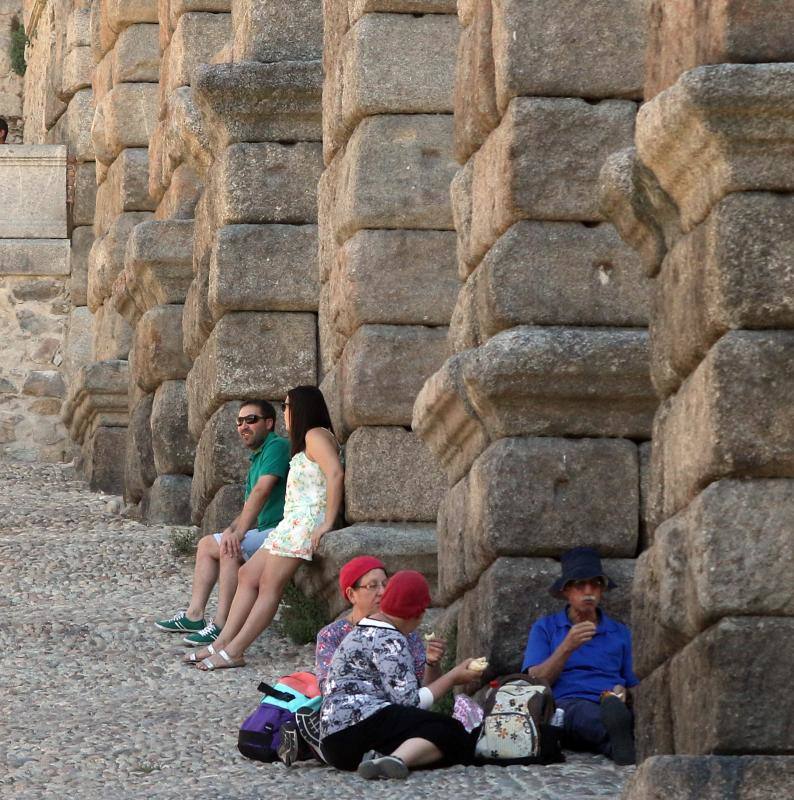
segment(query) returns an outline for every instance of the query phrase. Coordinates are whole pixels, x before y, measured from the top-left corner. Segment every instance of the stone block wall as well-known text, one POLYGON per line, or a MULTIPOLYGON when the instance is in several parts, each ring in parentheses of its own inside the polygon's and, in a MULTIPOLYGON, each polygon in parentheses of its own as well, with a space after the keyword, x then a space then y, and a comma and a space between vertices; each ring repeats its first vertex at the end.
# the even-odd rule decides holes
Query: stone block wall
MULTIPOLYGON (((623 795, 628 798, 670 797, 700 796, 706 782, 719 796, 740 796, 753 773, 785 776, 794 755, 794 704, 781 688, 794 651, 790 578, 794 564, 791 529, 794 512, 794 443, 792 439, 792 218, 794 195, 792 152, 794 73, 791 61, 790 38, 781 34, 794 26, 794 7, 789 3, 722 3, 718 12, 700 3, 652 4, 646 89, 649 99, 638 116, 634 148, 612 156, 603 171, 603 206, 624 237, 642 256, 646 274, 652 277, 651 368, 653 382, 662 400, 655 417, 648 493, 650 546, 637 561, 633 597, 637 671, 642 680, 638 694, 639 769, 623 795)), ((772 778, 764 794, 777 792, 772 778)))
POLYGON ((642 274, 640 261, 599 211, 598 180, 600 168, 617 141, 631 143, 643 79, 645 20, 635 2, 529 2, 525 0, 476 0, 458 4, 460 28, 454 102, 454 153, 460 165, 450 187, 457 240, 456 272, 460 284, 448 334, 449 359, 427 380, 414 406, 413 425, 446 472, 447 488, 437 516, 439 599, 457 615, 459 655, 486 655, 496 673, 517 670, 531 622, 560 605, 546 593, 559 568, 553 560, 572 545, 597 546, 621 589, 607 598, 607 611, 627 619, 634 559, 641 545, 640 444, 649 439, 656 400, 648 375, 649 280, 642 274))
MULTIPOLYGON (((183 350, 192 364, 186 379, 187 426, 196 444, 191 498, 192 520, 207 532, 222 529, 240 510, 247 458, 236 437, 234 419, 241 400, 263 398, 278 404, 293 385, 317 383, 317 184, 322 168, 320 107, 322 86, 320 2, 261 2, 233 0, 230 15, 210 14, 221 9, 202 6, 203 14, 184 14, 170 39, 167 80, 175 86, 191 68, 190 98, 182 88, 173 88, 168 99, 177 110, 178 137, 184 154, 160 203, 164 203, 185 163, 200 173, 201 185, 196 205, 191 280, 186 295, 182 326, 183 350), (215 61, 191 67, 184 49, 205 42, 211 29, 220 37, 221 26, 228 44, 212 59, 196 50, 193 63, 215 61)), ((166 175, 179 160, 171 156, 173 113, 162 116, 162 174, 166 175)))
MULTIPOLYGON (((332 587, 331 577, 343 562, 348 540, 357 540, 377 553, 390 552, 390 569, 398 569, 411 552, 435 553, 434 523, 443 485, 440 469, 411 429, 412 405, 422 384, 445 360, 447 332, 456 296, 455 241, 449 186, 456 169, 452 151, 454 66, 458 32, 454 2, 391 2, 365 3, 336 0, 324 3, 323 149, 326 168, 320 183, 320 347, 322 387, 331 408, 335 429, 346 450, 345 517, 350 527, 325 539, 317 584, 332 587)), ((435 558, 429 557, 421 566, 435 585, 435 558)), ((335 593, 331 587, 325 594, 333 604, 335 593)))

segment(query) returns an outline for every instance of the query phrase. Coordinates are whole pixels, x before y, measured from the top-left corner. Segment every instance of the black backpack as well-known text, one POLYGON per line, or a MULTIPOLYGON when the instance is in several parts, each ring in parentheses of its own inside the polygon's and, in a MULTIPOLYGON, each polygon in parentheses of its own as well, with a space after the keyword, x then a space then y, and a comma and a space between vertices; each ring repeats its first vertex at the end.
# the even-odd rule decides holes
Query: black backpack
POLYGON ((510 674, 494 681, 483 702, 484 717, 474 753, 478 762, 503 765, 518 764, 547 764, 565 761, 560 745, 560 729, 550 725, 556 706, 549 684, 544 680, 525 674, 510 674))

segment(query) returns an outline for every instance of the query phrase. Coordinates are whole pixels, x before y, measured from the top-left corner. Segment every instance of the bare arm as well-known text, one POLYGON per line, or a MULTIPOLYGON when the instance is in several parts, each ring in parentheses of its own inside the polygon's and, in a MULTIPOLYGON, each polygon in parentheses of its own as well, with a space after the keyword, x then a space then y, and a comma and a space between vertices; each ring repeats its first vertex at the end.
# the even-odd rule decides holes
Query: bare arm
POLYGON ((570 655, 583 644, 591 639, 595 635, 596 627, 592 622, 583 622, 572 626, 565 638, 549 657, 540 664, 528 666, 526 672, 540 678, 545 679, 551 686, 557 681, 570 655))
POLYGON ((324 521, 315 529, 312 535, 312 545, 314 551, 318 548, 321 539, 328 531, 332 530, 341 509, 344 483, 344 472, 339 458, 336 440, 329 432, 321 428, 314 428, 306 433, 306 454, 308 458, 318 464, 326 479, 327 485, 327 501, 324 521))
POLYGON ((481 677, 481 673, 467 669, 468 665, 473 659, 468 658, 455 667, 435 680, 427 686, 436 701, 450 691, 454 686, 466 684, 481 677))
POLYGON ((279 480, 278 476, 268 474, 260 477, 247 498, 241 512, 223 533, 220 546, 222 555, 240 557, 240 543, 243 539, 246 532, 254 526, 258 515, 279 480))

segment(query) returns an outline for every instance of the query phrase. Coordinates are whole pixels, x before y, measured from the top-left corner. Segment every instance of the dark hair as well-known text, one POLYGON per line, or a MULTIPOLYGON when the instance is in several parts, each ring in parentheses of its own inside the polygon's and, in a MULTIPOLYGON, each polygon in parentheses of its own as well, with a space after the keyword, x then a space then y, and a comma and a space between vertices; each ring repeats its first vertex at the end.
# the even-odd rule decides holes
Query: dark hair
POLYGON ((318 387, 306 385, 293 388, 287 393, 290 409, 290 430, 291 456, 305 450, 305 441, 306 433, 313 428, 320 427, 333 431, 329 412, 324 397, 318 387))
POLYGON ((7 121, 3 118, 0 117, 0 132, 3 132, 8 133, 9 129, 7 121))
POLYGON ((264 419, 269 419, 273 422, 273 426, 275 429, 276 419, 276 412, 274 406, 266 400, 254 399, 252 400, 246 400, 241 402, 240 407, 241 408, 247 405, 252 405, 258 408, 264 419))

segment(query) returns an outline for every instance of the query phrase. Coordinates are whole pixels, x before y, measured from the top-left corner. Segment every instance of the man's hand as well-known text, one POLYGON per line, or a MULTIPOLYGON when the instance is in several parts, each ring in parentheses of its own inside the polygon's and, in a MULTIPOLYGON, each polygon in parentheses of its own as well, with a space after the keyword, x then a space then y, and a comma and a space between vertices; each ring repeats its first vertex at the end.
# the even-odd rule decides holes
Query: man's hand
POLYGON ((570 629, 563 642, 563 644, 567 652, 571 653, 593 638, 596 632, 596 625, 589 621, 574 624, 570 629))
POLYGON ((230 528, 226 528, 222 533, 220 545, 220 552, 221 556, 233 557, 239 560, 242 556, 240 542, 240 540, 235 532, 230 528))

